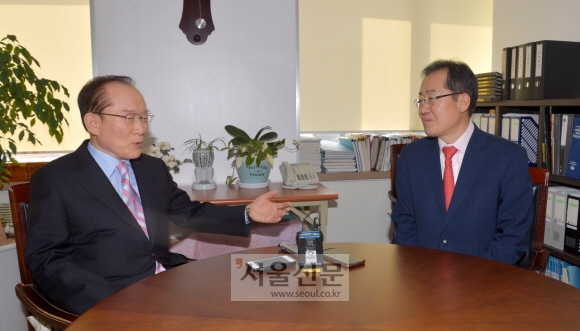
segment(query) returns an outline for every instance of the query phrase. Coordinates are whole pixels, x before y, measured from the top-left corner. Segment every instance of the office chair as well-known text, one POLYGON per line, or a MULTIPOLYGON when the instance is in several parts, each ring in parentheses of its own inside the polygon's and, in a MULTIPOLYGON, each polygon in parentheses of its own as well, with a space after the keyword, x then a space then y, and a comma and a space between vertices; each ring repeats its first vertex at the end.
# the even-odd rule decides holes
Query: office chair
MULTIPOLYGON (((389 199, 391 202, 391 210, 387 215, 391 216, 394 205, 397 199, 396 188, 396 175, 398 158, 400 153, 402 149, 406 144, 395 144, 391 146, 391 188, 388 194, 389 199)), ((393 238, 396 230, 394 224, 391 219, 391 224, 390 229, 388 234, 390 242, 393 242, 393 238)))
MULTIPOLYGON (((52 304, 41 294, 36 290, 33 279, 26 264, 24 256, 24 250, 26 245, 27 233, 26 222, 27 218, 29 194, 29 183, 23 183, 12 186, 9 190, 9 197, 11 210, 13 219, 17 253, 21 282, 15 286, 16 295, 23 305, 24 305, 27 317, 32 315, 41 323, 49 326, 54 330, 63 330, 73 322, 79 316, 63 310, 52 304)), ((35 331, 29 320, 27 321, 29 331, 35 331)))
POLYGON ((406 144, 395 144, 391 146, 391 189, 388 193, 388 196, 391 202, 391 209, 393 208, 395 203, 397 199, 396 188, 396 174, 398 158, 400 153, 402 149, 406 144))
POLYGON ((534 189, 534 219, 530 235, 530 242, 528 250, 522 258, 517 264, 517 266, 539 273, 544 273, 549 260, 549 252, 543 248, 545 226, 549 172, 545 169, 530 167, 529 171, 534 189))

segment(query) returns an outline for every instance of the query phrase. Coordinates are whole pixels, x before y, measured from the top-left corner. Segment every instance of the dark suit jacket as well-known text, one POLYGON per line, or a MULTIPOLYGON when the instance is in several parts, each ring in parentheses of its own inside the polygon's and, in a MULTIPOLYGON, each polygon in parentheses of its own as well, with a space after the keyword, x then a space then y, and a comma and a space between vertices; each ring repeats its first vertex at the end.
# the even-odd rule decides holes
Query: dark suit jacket
POLYGON ((433 248, 477 256, 510 264, 515 264, 527 250, 533 218, 532 187, 525 150, 516 144, 499 137, 485 133, 476 127, 468 144, 448 211, 445 210, 439 150, 437 139, 429 138, 421 139, 406 146, 402 149, 397 166, 396 190, 398 197, 392 213, 392 219, 397 227, 393 243, 398 244, 433 248))
POLYGON ((162 160, 146 155, 131 161, 139 188, 150 240, 146 236, 108 179, 87 149, 88 139, 74 152, 55 160, 39 169, 31 178, 29 207, 28 238, 25 253, 27 264, 39 288, 52 302, 69 311, 80 314, 111 294, 142 279, 154 274, 156 258, 168 269, 187 262, 186 257, 168 251, 169 240, 168 227, 169 219, 181 226, 205 232, 247 236, 250 230, 244 219, 244 206, 219 207, 209 203, 192 202, 187 194, 177 187, 162 160))

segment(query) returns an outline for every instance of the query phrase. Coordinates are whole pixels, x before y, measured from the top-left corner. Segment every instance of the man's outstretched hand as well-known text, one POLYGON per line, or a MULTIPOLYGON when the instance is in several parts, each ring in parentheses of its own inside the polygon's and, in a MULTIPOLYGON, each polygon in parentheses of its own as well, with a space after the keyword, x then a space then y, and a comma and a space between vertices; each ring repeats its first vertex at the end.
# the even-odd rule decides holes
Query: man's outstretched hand
POLYGON ((252 221, 263 223, 274 223, 279 222, 284 215, 290 210, 290 202, 286 202, 276 203, 270 201, 271 198, 277 195, 278 191, 270 191, 260 196, 253 201, 250 206, 250 217, 252 221))

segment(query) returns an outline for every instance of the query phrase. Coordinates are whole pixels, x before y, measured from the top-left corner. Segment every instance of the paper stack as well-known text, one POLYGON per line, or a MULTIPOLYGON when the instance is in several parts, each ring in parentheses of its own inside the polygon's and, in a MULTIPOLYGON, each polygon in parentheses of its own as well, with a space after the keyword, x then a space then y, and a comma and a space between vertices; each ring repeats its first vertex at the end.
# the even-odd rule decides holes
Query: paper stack
POLYGON ((300 134, 300 144, 299 148, 300 162, 305 163, 310 163, 317 172, 321 172, 321 148, 320 143, 321 139, 314 136, 310 134, 300 134))
POLYGON ((355 162, 356 156, 354 150, 348 148, 340 143, 326 140, 321 140, 320 145, 321 145, 322 167, 322 173, 358 172, 356 160, 355 162))

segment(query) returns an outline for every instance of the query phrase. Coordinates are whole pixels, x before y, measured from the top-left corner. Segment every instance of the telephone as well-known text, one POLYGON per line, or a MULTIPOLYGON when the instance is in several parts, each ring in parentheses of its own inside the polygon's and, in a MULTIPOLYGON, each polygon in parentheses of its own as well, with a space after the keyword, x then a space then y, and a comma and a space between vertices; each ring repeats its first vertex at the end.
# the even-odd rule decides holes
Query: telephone
POLYGON ((315 189, 319 186, 315 185, 319 182, 319 180, 314 169, 310 163, 299 163, 291 164, 285 161, 281 164, 279 168, 284 182, 282 186, 283 188, 292 189, 315 189))

